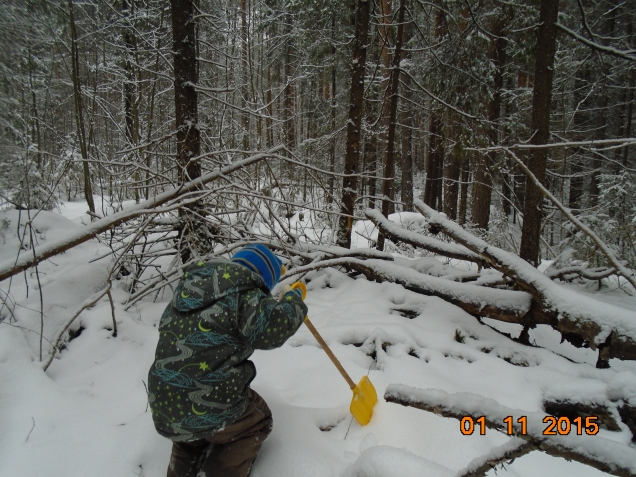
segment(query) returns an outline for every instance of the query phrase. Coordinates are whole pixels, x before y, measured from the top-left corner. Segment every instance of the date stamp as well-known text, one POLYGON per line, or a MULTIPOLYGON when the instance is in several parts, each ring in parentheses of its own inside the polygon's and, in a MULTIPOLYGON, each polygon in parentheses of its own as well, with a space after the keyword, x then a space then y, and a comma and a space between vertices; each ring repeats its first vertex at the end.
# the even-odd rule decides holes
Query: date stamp
MULTIPOLYGON (((567 417, 558 417, 549 415, 544 417, 543 422, 546 425, 541 434, 547 436, 568 435, 572 432, 576 432, 576 436, 584 433, 588 435, 596 435, 599 431, 598 416, 577 417, 571 420, 567 417)), ((479 429, 479 435, 486 435, 486 420, 485 416, 474 418, 470 416, 464 416, 460 422, 460 430, 463 435, 472 435, 478 427, 479 429)), ((502 420, 508 435, 527 435, 528 425, 528 416, 520 416, 516 421, 518 424, 517 429, 515 429, 513 416, 508 416, 502 420)))

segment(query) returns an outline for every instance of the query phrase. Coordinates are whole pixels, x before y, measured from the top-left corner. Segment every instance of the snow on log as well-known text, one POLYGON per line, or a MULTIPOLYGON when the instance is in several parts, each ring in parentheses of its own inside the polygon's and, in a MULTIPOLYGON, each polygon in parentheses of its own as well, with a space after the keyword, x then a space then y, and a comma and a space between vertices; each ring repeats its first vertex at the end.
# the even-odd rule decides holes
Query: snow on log
POLYGON ((296 253, 300 254, 304 253, 313 259, 319 258, 327 256, 332 257, 351 257, 370 258, 393 261, 393 255, 387 252, 383 252, 372 248, 361 248, 349 249, 333 245, 329 246, 304 242, 299 242, 292 247, 288 246, 272 241, 273 242, 259 242, 264 243, 271 247, 284 252, 290 252, 292 255, 296 253))
POLYGON ((636 313, 630 310, 599 301, 558 284, 516 255, 491 245, 469 233, 459 226, 417 199, 414 203, 415 208, 428 218, 431 225, 439 227, 444 233, 474 252, 479 254, 494 268, 511 278, 522 288, 532 295, 545 314, 553 316, 556 321, 556 329, 565 333, 575 333, 582 337, 593 349, 600 348, 600 357, 605 360, 613 357, 623 359, 636 359, 636 313))
POLYGON ((440 390, 422 390, 399 384, 392 384, 387 387, 384 397, 386 401, 412 407, 459 420, 470 416, 475 422, 479 417, 485 417, 486 427, 506 433, 507 425, 503 420, 512 415, 513 435, 530 443, 540 450, 550 455, 576 461, 610 474, 622 477, 636 477, 636 449, 624 444, 596 435, 587 435, 585 430, 577 436, 575 425, 568 435, 544 435, 547 425, 543 420, 548 415, 541 412, 531 412, 505 407, 494 400, 470 393, 460 393, 450 394, 440 390), (527 427, 524 433, 518 420, 522 416, 526 416, 527 427))
POLYGON ((386 219, 378 209, 366 209, 365 216, 375 224, 382 232, 387 237, 396 242, 401 242, 430 251, 436 254, 445 256, 451 258, 477 263, 480 267, 489 266, 485 260, 479 255, 460 245, 443 242, 434 238, 428 237, 420 234, 416 232, 407 230, 386 219))
POLYGON ((18 257, 0 263, 0 282, 49 258, 72 248, 91 239, 99 234, 131 219, 142 215, 159 213, 163 211, 157 207, 186 194, 199 191, 204 192, 203 185, 266 158, 284 146, 278 146, 263 153, 259 153, 204 175, 200 177, 119 212, 96 221, 62 238, 45 244, 23 253, 18 257))
POLYGON ((531 304, 531 296, 524 292, 493 289, 455 282, 442 278, 430 276, 385 260, 374 259, 364 260, 353 258, 336 258, 298 267, 288 271, 282 279, 317 269, 331 267, 341 267, 364 274, 367 279, 382 282, 391 282, 399 284, 412 291, 426 295, 439 297, 461 308, 472 315, 492 318, 497 320, 515 323, 524 323, 524 318, 530 310, 531 304))
POLYGON ((596 268, 587 268, 579 266, 572 266, 559 269, 549 269, 544 273, 553 280, 556 279, 561 279, 568 280, 579 277, 589 280, 600 280, 616 274, 616 270, 613 268, 602 267, 596 268))
POLYGON ((512 438, 503 444, 492 449, 486 454, 480 456, 474 459, 464 468, 457 472, 456 477, 485 477, 490 470, 495 469, 497 465, 510 461, 536 450, 536 447, 531 443, 522 439, 516 438, 512 438))

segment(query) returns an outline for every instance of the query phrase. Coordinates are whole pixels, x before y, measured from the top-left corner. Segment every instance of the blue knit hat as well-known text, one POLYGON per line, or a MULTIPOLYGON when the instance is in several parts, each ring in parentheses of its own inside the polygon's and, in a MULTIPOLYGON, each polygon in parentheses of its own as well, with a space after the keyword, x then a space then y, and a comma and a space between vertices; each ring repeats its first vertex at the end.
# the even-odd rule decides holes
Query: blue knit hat
POLYGON ((250 244, 233 255, 232 261, 244 266, 254 272, 259 274, 262 278, 267 288, 271 290, 278 282, 281 275, 282 265, 282 261, 268 249, 265 245, 259 244, 250 244))

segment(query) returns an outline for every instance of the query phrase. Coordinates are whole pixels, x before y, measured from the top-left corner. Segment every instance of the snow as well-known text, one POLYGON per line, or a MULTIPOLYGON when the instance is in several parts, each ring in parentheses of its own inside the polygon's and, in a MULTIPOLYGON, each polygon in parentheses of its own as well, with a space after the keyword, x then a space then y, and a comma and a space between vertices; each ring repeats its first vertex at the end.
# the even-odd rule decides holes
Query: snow
POLYGON ((599 331, 594 337, 592 346, 604 343, 614 330, 621 336, 625 336, 636 342, 636 313, 620 306, 600 302, 576 291, 554 282, 546 275, 533 267, 520 257, 493 246, 482 240, 468 233, 455 223, 446 219, 440 214, 430 209, 420 201, 416 201, 416 205, 422 209, 429 209, 431 216, 431 223, 439 224, 451 230, 456 237, 461 237, 462 242, 470 245, 471 250, 486 251, 520 280, 535 287, 543 299, 545 306, 557 312, 560 320, 568 319, 574 322, 580 322, 591 321, 599 327, 599 331))
MULTIPOLYGON (((369 425, 361 428, 348 412, 352 392, 305 326, 280 349, 256 352, 253 357, 258 373, 252 387, 264 397, 274 414, 274 428, 257 459, 251 477, 379 477, 452 476, 516 444, 513 438, 489 429, 485 435, 462 436, 457 420, 387 402, 382 398, 388 386, 401 385, 420 392, 435 392, 445 402, 495 413, 514 408, 516 414, 543 415, 544 400, 568 397, 578 402, 606 404, 614 410, 625 401, 636 402, 636 362, 612 360, 610 369, 596 369, 594 352, 559 343, 559 334, 545 326, 532 331, 538 344, 548 348, 522 346, 444 300, 411 292, 399 284, 370 282, 360 276, 353 278, 332 268, 307 273, 309 316, 356 383, 367 373, 380 397, 369 425), (456 402, 449 396, 473 396, 456 402)), ((40 302, 35 273, 31 270, 0 283, 2 297, 8 290, 15 301, 12 315, 5 306, 0 314, 0 476, 132 476, 157 477, 165 475, 172 443, 156 434, 147 405, 144 384, 156 347, 158 318, 171 297, 169 289, 154 302, 148 297, 126 311, 127 279, 113 282, 119 336, 112 338, 110 305, 106 297, 80 315, 73 329, 84 328, 55 359, 45 374, 39 361, 40 302)), ((105 263, 88 261, 108 250, 92 239, 39 265, 44 300, 45 336, 52 339, 82 302, 104 284, 105 263)), ((584 465, 533 452, 496 471, 498 476, 514 477, 564 476, 597 477, 605 474, 584 465)), ((65 204, 59 213, 41 213, 34 223, 41 246, 81 230, 83 204, 65 204)), ((610 455, 618 461, 634 454, 630 432, 624 425, 619 433, 601 429, 598 436, 559 436, 592 453, 610 455)), ((437 269, 432 257, 414 260, 396 255, 395 263, 377 259, 368 261, 394 274, 406 267, 406 274, 421 282, 431 279, 445 284, 451 293, 462 293, 462 283, 424 275, 420 271, 437 269)), ((0 239, 0 260, 10 260, 20 245, 16 233, 17 211, 4 211, 2 216, 11 222, 0 239)), ((328 249, 308 248, 309 253, 328 253, 328 249)), ((167 267, 170 258, 156 262, 167 267)), ((500 290, 484 289, 483 293, 496 293, 500 290)), ((510 325, 513 336, 519 325, 510 325)), ((45 340, 45 359, 50 349, 45 340)), ((366 245, 359 235, 359 247, 366 245)))
MULTIPOLYGON (((537 412, 531 412, 521 409, 502 406, 497 401, 471 393, 459 393, 451 394, 438 390, 428 390, 416 389, 402 385, 392 385, 387 390, 387 394, 396 397, 410 401, 424 403, 429 406, 449 411, 456 415, 485 416, 487 421, 496 422, 503 426, 504 419, 508 416, 513 416, 514 422, 521 416, 525 416, 527 420, 527 435, 536 437, 551 446, 571 449, 581 455, 594 458, 599 461, 626 469, 636 474, 636 449, 629 446, 600 435, 576 435, 573 431, 567 435, 547 436, 542 433, 547 428, 543 420, 548 414, 537 412)), ((520 428, 515 422, 515 428, 520 428)))

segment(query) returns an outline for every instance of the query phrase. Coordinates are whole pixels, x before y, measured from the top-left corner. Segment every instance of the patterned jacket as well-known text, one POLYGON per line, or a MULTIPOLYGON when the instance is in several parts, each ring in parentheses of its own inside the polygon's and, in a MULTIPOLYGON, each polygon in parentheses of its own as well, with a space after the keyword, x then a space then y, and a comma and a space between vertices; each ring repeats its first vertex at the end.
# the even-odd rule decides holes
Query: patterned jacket
POLYGON ((302 324, 308 308, 295 293, 287 293, 280 302, 273 298, 259 275, 242 266, 225 259, 218 259, 213 261, 201 262, 187 268, 175 291, 173 299, 162 315, 159 328, 160 337, 156 351, 155 360, 149 372, 149 401, 156 429, 162 435, 176 441, 195 440, 214 433, 223 428, 244 413, 249 402, 247 390, 256 373, 254 364, 248 359, 255 349, 272 349, 281 346, 302 324))

